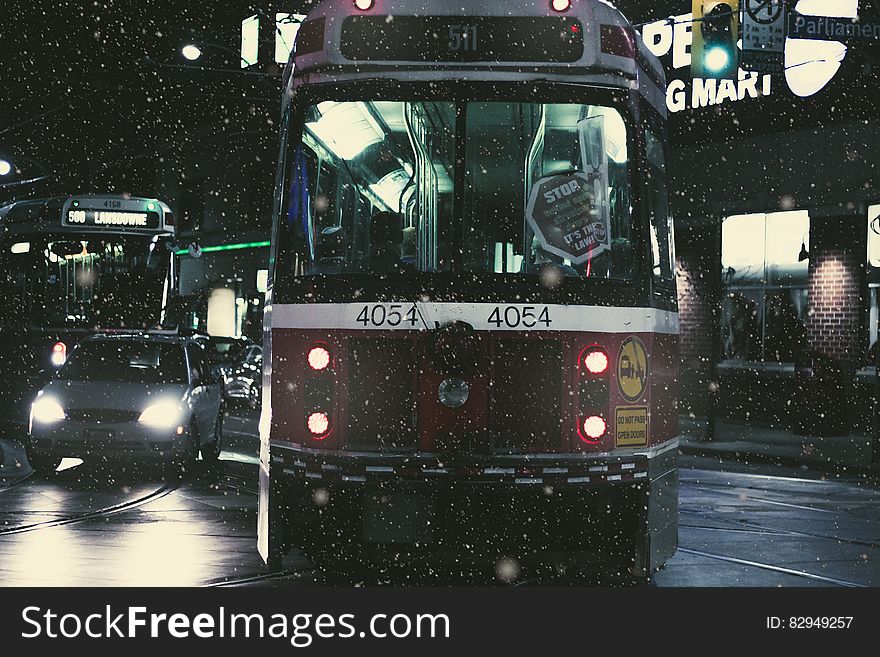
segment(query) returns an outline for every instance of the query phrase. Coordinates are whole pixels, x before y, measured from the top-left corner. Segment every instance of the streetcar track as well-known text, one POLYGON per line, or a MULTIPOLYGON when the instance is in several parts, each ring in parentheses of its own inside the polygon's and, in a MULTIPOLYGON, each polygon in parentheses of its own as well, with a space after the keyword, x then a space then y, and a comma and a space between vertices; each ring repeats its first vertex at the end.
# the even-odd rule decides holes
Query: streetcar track
POLYGON ((259 491, 247 486, 236 485, 232 480, 235 480, 249 484, 253 482, 245 478, 234 475, 224 475, 224 480, 218 482, 218 484, 239 492, 243 492, 255 496, 259 496, 259 491))
POLYGON ((679 546, 677 551, 684 553, 724 562, 747 566, 822 582, 834 584, 840 586, 854 588, 869 588, 866 584, 839 579, 784 567, 727 556, 679 546))
POLYGON ((110 516, 129 510, 137 508, 146 504, 163 498, 179 489, 181 484, 176 482, 175 484, 167 484, 158 489, 137 498, 99 509, 72 516, 64 517, 11 527, 0 528, 0 536, 7 536, 72 524, 110 516))
POLYGON ((703 488, 692 488, 699 492, 721 495, 731 497, 735 497, 740 500, 746 499, 774 506, 778 506, 820 513, 836 514, 840 511, 820 508, 768 499, 737 491, 734 486, 734 489, 728 490, 714 490, 703 488))
POLYGON ((679 527, 696 529, 713 530, 727 530, 731 531, 738 530, 747 533, 759 533, 827 540, 870 548, 880 548, 880 543, 857 539, 799 531, 761 525, 745 521, 736 521, 719 517, 706 517, 703 513, 679 509, 681 513, 700 516, 704 519, 733 524, 731 527, 712 527, 701 525, 690 525, 679 523, 679 527))
POLYGON ((304 567, 302 568, 293 568, 267 573, 258 574, 235 579, 219 580, 200 585, 206 588, 215 588, 244 585, 294 577, 315 571, 315 567, 304 567))
POLYGON ((24 476, 17 479, 11 483, 6 485, 0 486, 0 493, 13 489, 35 478, 36 474, 35 470, 31 472, 24 476))

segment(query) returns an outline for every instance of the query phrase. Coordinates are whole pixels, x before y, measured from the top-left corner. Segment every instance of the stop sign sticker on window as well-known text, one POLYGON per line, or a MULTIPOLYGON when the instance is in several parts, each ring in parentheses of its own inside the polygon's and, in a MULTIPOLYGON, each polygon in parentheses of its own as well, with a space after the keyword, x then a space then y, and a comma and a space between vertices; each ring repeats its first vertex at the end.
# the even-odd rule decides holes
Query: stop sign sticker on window
POLYGON ((610 248, 610 213, 605 199, 604 180, 602 174, 577 171, 539 179, 532 188, 527 211, 527 219, 544 249, 548 252, 568 260, 573 264, 582 264, 610 248))

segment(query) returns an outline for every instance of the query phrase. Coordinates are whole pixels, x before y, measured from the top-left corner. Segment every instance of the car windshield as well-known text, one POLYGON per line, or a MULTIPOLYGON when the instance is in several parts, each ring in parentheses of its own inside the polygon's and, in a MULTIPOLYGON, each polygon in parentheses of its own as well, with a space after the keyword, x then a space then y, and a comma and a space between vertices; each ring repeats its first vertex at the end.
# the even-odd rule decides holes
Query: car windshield
POLYGON ((141 341, 100 340, 82 343, 75 349, 66 363, 59 371, 58 375, 61 380, 157 384, 161 383, 176 384, 187 384, 187 371, 183 349, 180 345, 156 343, 141 341))
POLYGON ((380 274, 459 271, 535 276, 549 266, 572 278, 630 278, 633 268, 628 132, 622 111, 602 104, 514 102, 402 102, 375 100, 351 102, 321 102, 307 107, 303 136, 288 165, 289 190, 288 217, 304 261, 301 273, 307 276, 363 272, 380 274))
POLYGON ((24 322, 50 327, 124 328, 137 329, 150 328, 160 322, 170 257, 165 247, 166 237, 97 235, 48 235, 7 237, 0 242, 0 253, 3 314, 5 322, 24 322))

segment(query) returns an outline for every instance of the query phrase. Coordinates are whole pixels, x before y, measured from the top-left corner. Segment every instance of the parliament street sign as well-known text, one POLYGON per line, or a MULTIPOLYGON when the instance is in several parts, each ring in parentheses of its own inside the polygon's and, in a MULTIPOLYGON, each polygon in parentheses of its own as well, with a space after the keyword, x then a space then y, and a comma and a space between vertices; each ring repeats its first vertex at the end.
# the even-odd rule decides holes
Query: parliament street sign
POLYGON ((814 39, 843 41, 859 39, 880 39, 880 24, 856 19, 805 15, 794 12, 790 12, 788 23, 788 37, 798 39, 814 39))

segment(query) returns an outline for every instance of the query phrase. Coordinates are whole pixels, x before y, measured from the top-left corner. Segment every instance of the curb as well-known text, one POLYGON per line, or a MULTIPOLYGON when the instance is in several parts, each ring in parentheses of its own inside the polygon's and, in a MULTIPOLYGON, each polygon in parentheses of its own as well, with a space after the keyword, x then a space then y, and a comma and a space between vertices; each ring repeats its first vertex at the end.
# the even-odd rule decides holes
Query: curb
POLYGON ((805 467, 810 470, 826 474, 841 475, 880 479, 880 465, 854 464, 842 464, 806 458, 798 458, 768 453, 741 451, 719 447, 708 447, 689 444, 680 444, 679 449, 680 453, 687 455, 730 460, 745 464, 762 464, 777 465, 797 468, 805 467))

